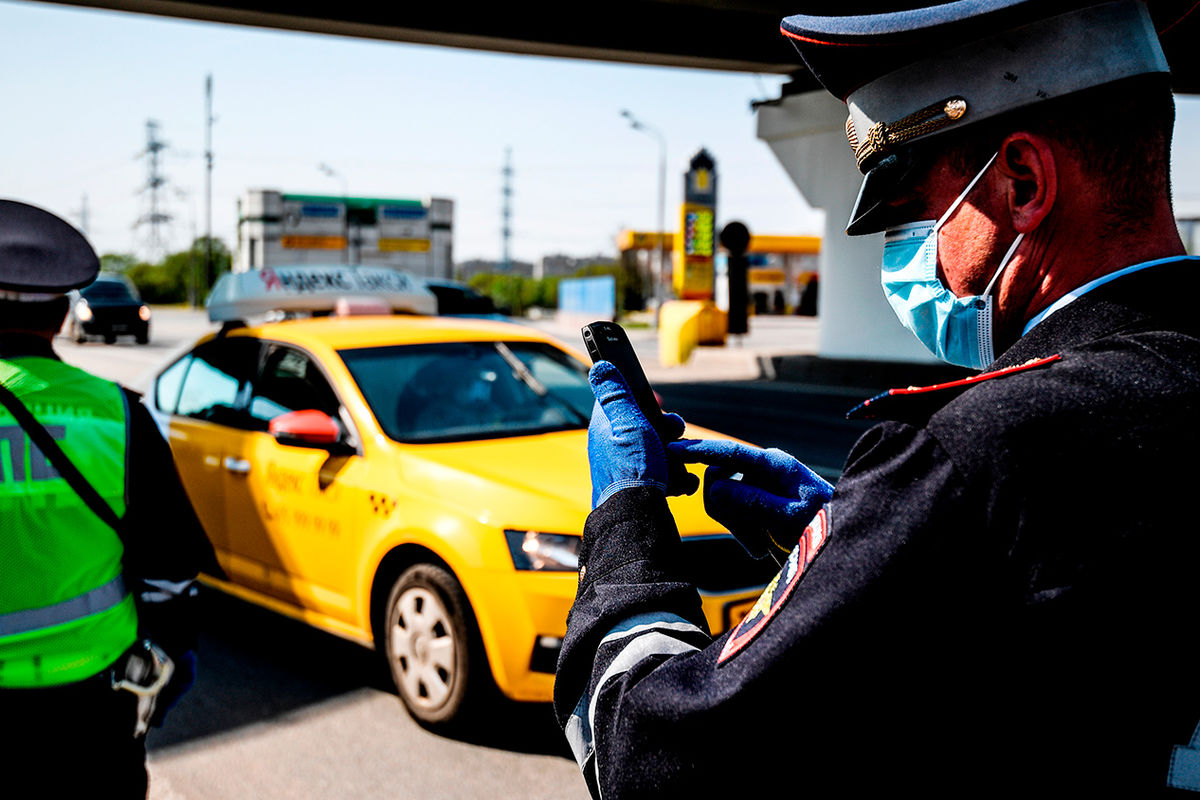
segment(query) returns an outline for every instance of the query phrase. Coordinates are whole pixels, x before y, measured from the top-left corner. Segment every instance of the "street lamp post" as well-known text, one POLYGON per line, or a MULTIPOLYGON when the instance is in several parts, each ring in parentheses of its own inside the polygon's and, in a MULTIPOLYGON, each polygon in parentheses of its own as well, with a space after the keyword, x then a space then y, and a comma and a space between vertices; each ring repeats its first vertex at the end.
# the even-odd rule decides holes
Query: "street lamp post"
POLYGON ((346 241, 346 247, 344 259, 347 264, 351 263, 351 249, 349 216, 348 195, 348 186, 345 177, 331 167, 323 162, 318 165, 317 169, 327 176, 339 180, 342 188, 343 207, 344 217, 344 229, 346 241))
MULTIPOLYGON (((206 238, 205 243, 205 280, 210 289, 215 282, 215 266, 213 258, 212 233, 212 176, 213 170, 212 127, 217 118, 212 114, 213 84, 211 72, 206 78, 205 86, 206 96, 205 119, 205 160, 206 166, 205 199, 206 238)), ((200 302, 200 293, 195 268, 192 269, 192 308, 198 307, 200 302)))
POLYGON ((656 311, 656 318, 663 301, 663 278, 665 270, 665 192, 666 170, 666 140, 661 132, 636 118, 628 109, 621 110, 621 115, 628 121, 633 129, 650 135, 659 142, 658 210, 658 221, 657 225, 658 245, 654 284, 654 296, 656 311))

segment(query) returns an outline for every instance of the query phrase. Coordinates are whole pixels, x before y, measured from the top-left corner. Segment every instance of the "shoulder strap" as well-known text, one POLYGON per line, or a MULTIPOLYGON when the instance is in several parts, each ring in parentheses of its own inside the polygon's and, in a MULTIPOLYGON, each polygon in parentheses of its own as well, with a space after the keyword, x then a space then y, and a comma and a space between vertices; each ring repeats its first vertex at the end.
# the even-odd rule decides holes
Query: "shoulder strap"
POLYGON ((117 517, 111 506, 104 500, 73 463, 46 429, 8 388, 0 384, 0 401, 16 420, 59 473, 92 511, 104 522, 124 538, 124 522, 117 517))

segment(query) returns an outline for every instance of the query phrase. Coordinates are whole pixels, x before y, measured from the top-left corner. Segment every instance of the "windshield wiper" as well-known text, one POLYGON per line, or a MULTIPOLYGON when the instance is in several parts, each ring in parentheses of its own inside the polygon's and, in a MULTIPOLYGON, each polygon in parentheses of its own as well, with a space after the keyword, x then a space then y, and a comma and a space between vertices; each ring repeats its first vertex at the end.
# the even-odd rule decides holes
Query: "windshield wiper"
POLYGON ((550 400, 562 409, 566 410, 575 421, 582 426, 587 426, 591 420, 565 401, 549 391, 543 383, 536 378, 526 364, 512 352, 510 348, 502 342, 494 342, 493 344, 498 353, 512 369, 515 375, 533 391, 538 397, 550 400))

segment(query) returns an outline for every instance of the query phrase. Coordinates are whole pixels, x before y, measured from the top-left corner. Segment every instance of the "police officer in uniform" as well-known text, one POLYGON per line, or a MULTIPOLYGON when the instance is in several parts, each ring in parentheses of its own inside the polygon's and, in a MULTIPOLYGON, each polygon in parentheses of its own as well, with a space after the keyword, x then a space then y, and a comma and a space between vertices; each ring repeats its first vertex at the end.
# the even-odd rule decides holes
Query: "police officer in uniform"
POLYGON ((196 574, 215 567, 213 554, 176 473, 169 448, 135 393, 61 362, 51 346, 68 310, 67 291, 89 284, 99 272, 99 262, 89 243, 69 224, 40 208, 0 199, 0 433, 0 758, 7 785, 49 797, 77 796, 145 797, 149 788, 145 763, 145 723, 159 724, 172 702, 190 686, 194 672, 196 574))
POLYGON ((591 370, 597 401, 589 436, 594 508, 584 528, 579 587, 557 669, 555 711, 595 797, 718 797, 779 788, 798 796, 856 796, 908 790, 923 796, 1156 796, 1200 789, 1200 717, 1190 631, 1200 589, 1194 504, 1200 399, 1200 264, 1184 255, 1169 201, 1169 155, 1174 112, 1167 68, 1148 7, 1132 0, 1105 3, 963 0, 927 8, 861 16, 794 16, 782 25, 824 87, 847 101, 849 146, 865 178, 847 230, 852 235, 884 231, 882 283, 898 318, 939 358, 983 372, 953 384, 891 391, 853 412, 880 420, 854 447, 835 489, 785 453, 728 443, 672 441, 664 448, 636 407, 620 374, 603 361, 591 370), (668 458, 705 463, 705 507, 753 552, 781 556, 782 570, 744 621, 715 641, 709 636, 695 589, 683 577, 678 536, 664 495, 689 488, 669 480, 668 458))

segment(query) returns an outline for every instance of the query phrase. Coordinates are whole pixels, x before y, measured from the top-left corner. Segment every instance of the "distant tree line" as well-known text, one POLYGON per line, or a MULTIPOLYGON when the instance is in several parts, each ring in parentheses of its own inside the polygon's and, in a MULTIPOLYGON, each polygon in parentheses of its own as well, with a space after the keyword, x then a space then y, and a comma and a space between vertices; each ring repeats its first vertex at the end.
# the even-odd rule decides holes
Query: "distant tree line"
MULTIPOLYGON (((471 287, 482 294, 489 296, 500 311, 504 313, 519 316, 534 307, 557 309, 559 276, 537 279, 520 275, 491 273, 480 273, 471 277, 468 282, 471 287)), ((611 264, 586 266, 576 271, 572 277, 589 277, 612 275, 616 282, 616 297, 618 312, 641 310, 644 306, 644 286, 639 273, 633 267, 611 264)))
MULTIPOLYGON (((134 255, 109 253, 100 256, 102 271, 122 273, 135 284, 144 302, 151 304, 177 304, 190 302, 194 286, 198 305, 202 305, 211 287, 206 270, 207 237, 198 237, 189 249, 169 254, 159 263, 150 263, 137 259, 134 255)), ((232 256, 227 246, 220 239, 212 238, 213 279, 231 270, 232 256)))
POLYGON ((536 279, 520 275, 489 273, 479 273, 469 278, 468 285, 480 293, 489 297, 501 313, 520 316, 533 307, 556 308, 559 277, 536 279))

